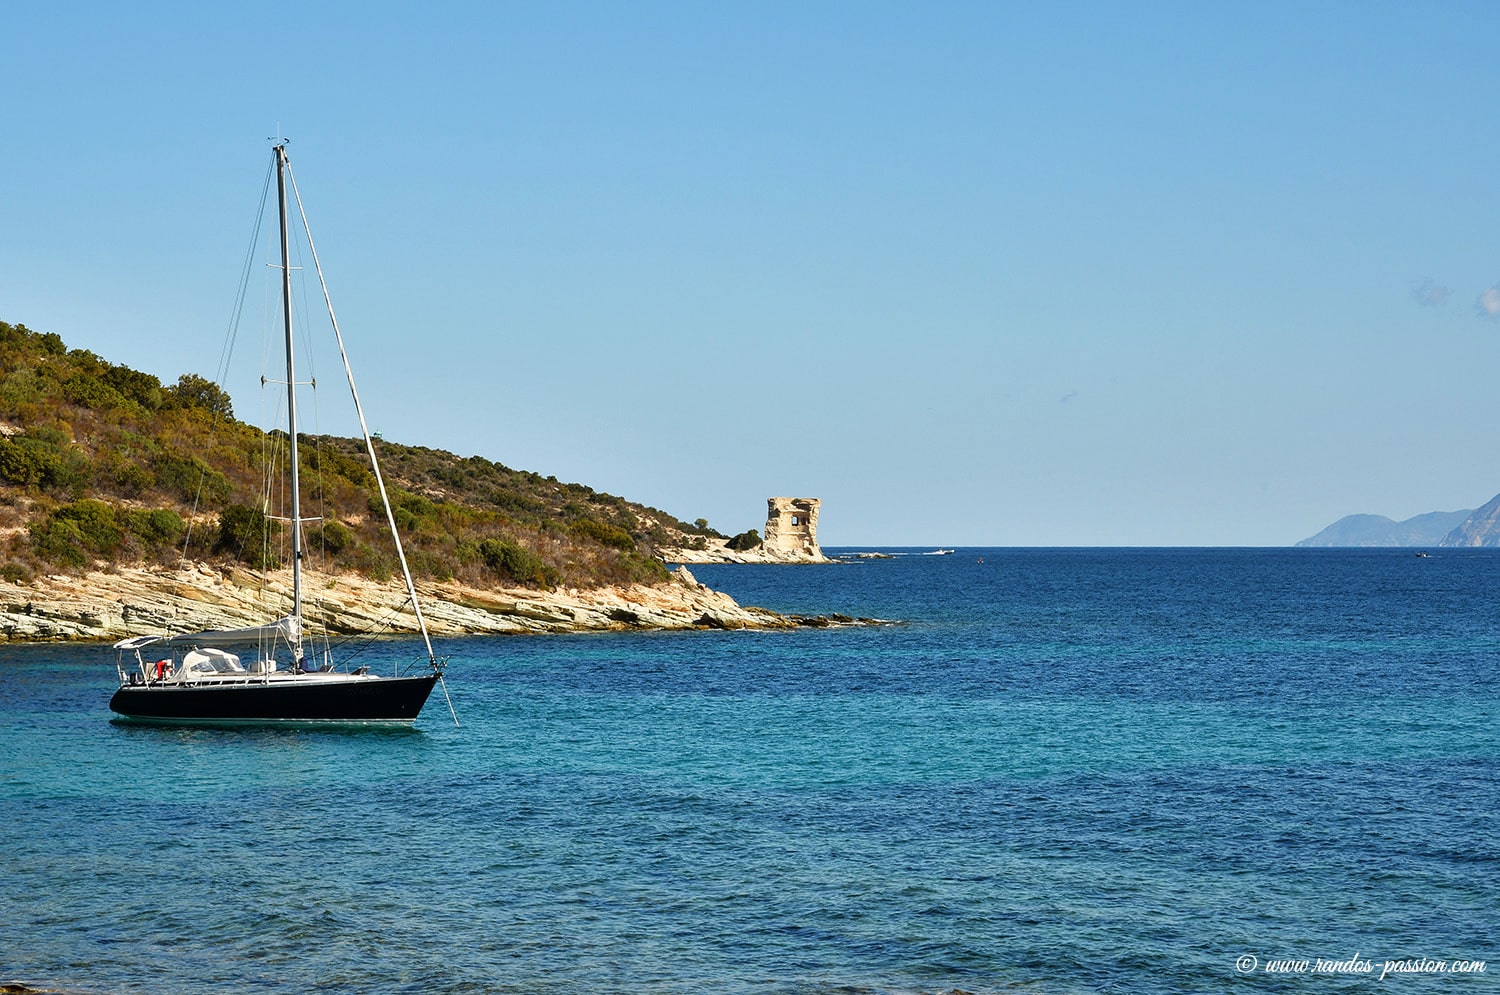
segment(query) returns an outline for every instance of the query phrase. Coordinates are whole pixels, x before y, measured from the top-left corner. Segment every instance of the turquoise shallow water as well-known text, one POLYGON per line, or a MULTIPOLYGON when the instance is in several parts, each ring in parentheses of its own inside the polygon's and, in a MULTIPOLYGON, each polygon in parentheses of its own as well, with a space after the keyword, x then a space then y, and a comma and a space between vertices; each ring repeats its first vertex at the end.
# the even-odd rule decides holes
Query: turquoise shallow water
POLYGON ((166 730, 111 723, 112 655, 105 647, 0 648, 1 978, 100 992, 736 992, 757 993, 1370 991, 1500 991, 1500 653, 1500 553, 1454 550, 1419 559, 1395 550, 984 550, 816 568, 703 567, 694 572, 749 604, 905 619, 899 627, 764 633, 635 634, 447 641, 458 729, 434 700, 411 732, 166 730), (1485 973, 1378 975, 1386 959, 1486 960, 1485 973), (1273 959, 1346 960, 1358 952, 1374 973, 1265 972, 1273 959))

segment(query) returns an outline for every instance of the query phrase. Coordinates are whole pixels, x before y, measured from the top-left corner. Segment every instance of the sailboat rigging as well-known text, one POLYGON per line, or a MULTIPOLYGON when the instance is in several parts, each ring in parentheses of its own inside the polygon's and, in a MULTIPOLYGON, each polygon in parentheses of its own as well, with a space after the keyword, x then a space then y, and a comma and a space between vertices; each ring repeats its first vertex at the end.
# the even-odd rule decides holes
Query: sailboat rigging
POLYGON ((125 719, 149 723, 236 725, 332 723, 345 724, 409 725, 417 718, 435 685, 442 683, 446 661, 434 652, 344 345, 289 162, 284 139, 273 148, 280 226, 280 260, 287 399, 292 600, 290 613, 260 625, 245 628, 130 637, 115 644, 120 685, 110 701, 110 708, 125 719), (296 389, 298 384, 293 332, 288 186, 294 196, 349 385, 369 461, 426 652, 425 672, 403 676, 375 675, 364 665, 349 671, 337 670, 326 652, 321 663, 307 651, 303 612, 304 517, 301 506, 296 389))

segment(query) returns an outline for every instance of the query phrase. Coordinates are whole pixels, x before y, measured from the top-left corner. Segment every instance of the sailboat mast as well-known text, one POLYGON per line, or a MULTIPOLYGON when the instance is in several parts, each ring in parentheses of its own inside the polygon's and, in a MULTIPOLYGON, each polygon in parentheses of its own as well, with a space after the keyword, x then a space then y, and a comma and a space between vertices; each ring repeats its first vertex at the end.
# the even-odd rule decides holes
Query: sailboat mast
POLYGON ((275 146, 281 243, 282 292, 284 317, 290 472, 290 505, 293 599, 294 638, 298 642, 292 647, 295 663, 300 662, 301 651, 302 595, 301 570, 302 548, 296 391, 292 313, 291 269, 289 254, 288 211, 285 174, 288 166, 284 143, 275 146))

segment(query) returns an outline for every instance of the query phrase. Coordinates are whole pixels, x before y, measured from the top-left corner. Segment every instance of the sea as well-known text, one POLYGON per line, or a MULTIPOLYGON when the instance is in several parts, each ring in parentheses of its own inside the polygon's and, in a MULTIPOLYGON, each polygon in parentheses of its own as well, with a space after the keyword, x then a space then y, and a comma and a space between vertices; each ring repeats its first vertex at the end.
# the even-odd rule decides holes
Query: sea
MULTIPOLYGON (((834 566, 694 566, 697 578, 747 603, 790 612, 875 617, 891 624, 754 631, 440 639, 457 726, 439 691, 408 731, 155 728, 111 721, 114 655, 105 645, 0 646, 0 981, 76 993, 633 993, 637 995, 836 995, 1296 992, 1500 992, 1500 550, 958 548, 947 556, 910 548, 834 566)), ((419 655, 411 641, 366 646, 365 662, 419 655)))

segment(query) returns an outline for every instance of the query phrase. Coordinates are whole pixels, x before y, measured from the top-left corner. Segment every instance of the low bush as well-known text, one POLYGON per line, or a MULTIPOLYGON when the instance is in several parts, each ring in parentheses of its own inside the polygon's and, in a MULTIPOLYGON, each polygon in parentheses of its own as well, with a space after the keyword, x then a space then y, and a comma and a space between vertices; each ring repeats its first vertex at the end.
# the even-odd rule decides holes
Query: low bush
POLYGON ((173 548, 184 534, 185 524, 180 515, 169 509, 129 510, 123 514, 125 528, 134 536, 138 538, 147 551, 158 552, 165 548, 173 548))
POLYGON ((152 464, 157 484, 165 491, 187 502, 200 504, 206 507, 220 507, 230 500, 232 488, 224 473, 214 469, 197 456, 181 456, 164 450, 153 457, 152 464))
POLYGON ((64 474, 65 463, 62 454, 54 444, 22 436, 15 439, 0 437, 0 482, 31 488, 48 488, 56 486, 64 474))
POLYGON ((479 544, 479 551, 487 566, 502 578, 512 580, 523 584, 547 587, 555 586, 558 578, 555 570, 547 566, 543 560, 533 552, 505 539, 487 539, 479 544))
POLYGON ((670 573, 664 564, 657 559, 636 554, 626 554, 622 559, 622 564, 631 582, 649 585, 659 584, 670 580, 670 573))
POLYGON ((30 528, 34 550, 43 560, 72 567, 84 567, 94 558, 113 559, 126 535, 112 507, 102 501, 86 499, 55 508, 42 521, 33 523, 30 528))
POLYGON ((219 518, 218 534, 213 547, 214 552, 229 555, 258 569, 272 569, 280 563, 272 545, 272 539, 281 532, 279 523, 268 519, 260 509, 234 504, 224 509, 219 518))
POLYGON ((588 538, 608 547, 629 551, 635 549, 635 541, 625 529, 589 518, 580 518, 569 525, 569 532, 575 536, 588 538))
POLYGON ((353 531, 337 520, 329 519, 309 531, 309 545, 320 548, 329 555, 336 556, 351 548, 355 539, 353 531))
POLYGON ((756 529, 752 529, 735 536, 728 541, 727 546, 730 550, 741 551, 747 551, 763 545, 763 540, 756 529))

